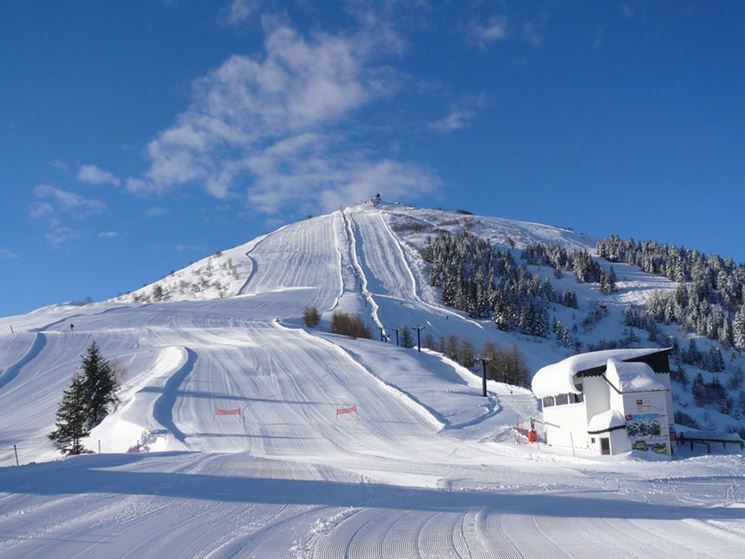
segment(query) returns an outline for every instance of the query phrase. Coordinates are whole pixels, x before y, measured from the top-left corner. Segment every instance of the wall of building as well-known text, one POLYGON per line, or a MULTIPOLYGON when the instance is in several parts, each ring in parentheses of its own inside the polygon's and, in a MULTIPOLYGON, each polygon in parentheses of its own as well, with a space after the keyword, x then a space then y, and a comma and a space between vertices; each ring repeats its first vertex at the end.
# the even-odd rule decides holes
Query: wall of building
POLYGON ((640 392, 628 393, 623 394, 623 412, 626 418, 627 427, 626 432, 632 449, 643 452, 651 452, 657 454, 670 454, 669 425, 671 419, 672 408, 667 406, 671 395, 669 391, 640 392))
POLYGON ((584 402, 544 408, 543 417, 547 444, 555 446, 583 448, 589 448, 589 437, 587 433, 587 412, 584 402))
MULTIPOLYGON (((601 454, 600 437, 609 437, 611 453, 616 454, 627 452, 632 449, 660 454, 670 454, 669 425, 672 420, 672 400, 670 391, 639 392, 622 394, 613 389, 602 376, 591 376, 582 379, 582 389, 585 402, 563 405, 550 406, 543 409, 543 414, 547 443, 552 446, 593 450, 601 454), (631 427, 593 435, 587 434, 587 426, 592 417, 610 409, 616 409, 623 413, 631 427)), ((658 374, 659 379, 669 388, 670 384, 669 373, 658 374)))
POLYGON ((587 423, 594 416, 608 410, 610 406, 609 399, 609 391, 611 390, 607 382, 601 376, 585 377, 582 384, 587 408, 587 423))

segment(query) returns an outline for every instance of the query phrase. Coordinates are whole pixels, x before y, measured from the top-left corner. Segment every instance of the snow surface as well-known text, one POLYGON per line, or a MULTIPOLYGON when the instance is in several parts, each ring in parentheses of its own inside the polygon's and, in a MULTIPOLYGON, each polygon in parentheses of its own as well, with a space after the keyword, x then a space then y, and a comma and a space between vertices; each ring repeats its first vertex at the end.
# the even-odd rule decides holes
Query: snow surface
POLYGON ((657 375, 651 367, 645 363, 624 362, 614 358, 610 358, 607 362, 606 377, 609 382, 620 392, 624 393, 633 392, 641 392, 661 390, 667 390, 667 388, 657 377, 657 375))
POLYGON ((526 243, 537 238, 581 246, 587 239, 566 229, 397 206, 368 207, 363 205, 293 224, 160 280, 169 302, 135 303, 135 295, 151 297, 155 285, 115 300, 82 306, 57 305, 0 322, 0 493, 0 556, 5 557, 662 557, 740 557, 745 543, 745 488, 741 453, 651 463, 628 457, 573 456, 565 451, 527 444, 522 435, 538 405, 528 390, 489 381, 487 398, 481 396, 480 378, 443 356, 368 340, 353 340, 324 332, 332 309, 356 312, 391 335, 395 327, 419 325, 435 337, 453 334, 476 342, 517 343, 533 369, 556 360, 563 350, 549 343, 505 332, 442 306, 415 251, 423 230, 397 230, 400 220, 417 219, 432 229, 468 227, 501 242, 526 243), (85 444, 98 454, 59 460, 46 435, 53 427, 55 409, 87 346, 94 340, 123 370, 120 408, 93 431, 85 444), (320 329, 303 330, 298 319, 307 305, 316 305, 324 317, 320 329), (240 408, 241 416, 215 416, 217 408, 240 408), (358 413, 337 416, 336 409, 354 404, 358 413), (22 466, 14 468, 14 443, 22 466))

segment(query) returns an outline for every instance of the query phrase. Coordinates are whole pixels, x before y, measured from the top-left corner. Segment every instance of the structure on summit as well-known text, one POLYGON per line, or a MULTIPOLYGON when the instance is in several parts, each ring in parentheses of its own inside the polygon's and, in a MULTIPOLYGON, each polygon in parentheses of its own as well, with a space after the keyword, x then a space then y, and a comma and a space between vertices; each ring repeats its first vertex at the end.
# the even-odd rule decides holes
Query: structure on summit
POLYGON ((616 454, 634 450, 665 455, 670 455, 670 425, 673 417, 668 356, 671 349, 623 349, 592 352, 576 355, 540 369, 532 379, 532 391, 542 402, 547 444, 551 445, 594 450, 601 454, 616 454))

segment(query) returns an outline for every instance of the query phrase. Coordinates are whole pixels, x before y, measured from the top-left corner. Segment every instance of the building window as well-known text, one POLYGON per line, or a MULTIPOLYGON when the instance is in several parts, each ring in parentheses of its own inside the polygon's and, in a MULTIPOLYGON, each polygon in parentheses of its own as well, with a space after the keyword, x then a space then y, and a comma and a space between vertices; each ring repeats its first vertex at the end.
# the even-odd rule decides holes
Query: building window
POLYGON ((577 394, 571 393, 573 394, 569 394, 569 399, 570 403, 581 403, 584 401, 583 394, 577 394))
POLYGON ((543 406, 544 408, 554 406, 554 398, 553 396, 543 397, 543 406))
POLYGON ((565 405, 569 403, 568 394, 561 394, 556 396, 555 401, 556 399, 556 404, 557 406, 561 405, 565 405))
POLYGON ((595 439, 593 436, 591 439, 591 444, 595 444, 595 439))

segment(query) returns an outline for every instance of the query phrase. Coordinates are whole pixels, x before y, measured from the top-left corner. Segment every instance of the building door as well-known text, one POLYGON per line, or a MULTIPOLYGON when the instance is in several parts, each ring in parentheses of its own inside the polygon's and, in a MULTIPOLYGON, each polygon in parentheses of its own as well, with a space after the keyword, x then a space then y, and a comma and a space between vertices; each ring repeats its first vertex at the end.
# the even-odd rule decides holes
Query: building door
POLYGON ((602 455, 609 455, 610 453, 610 447, 609 438, 600 438, 601 452, 602 455))

